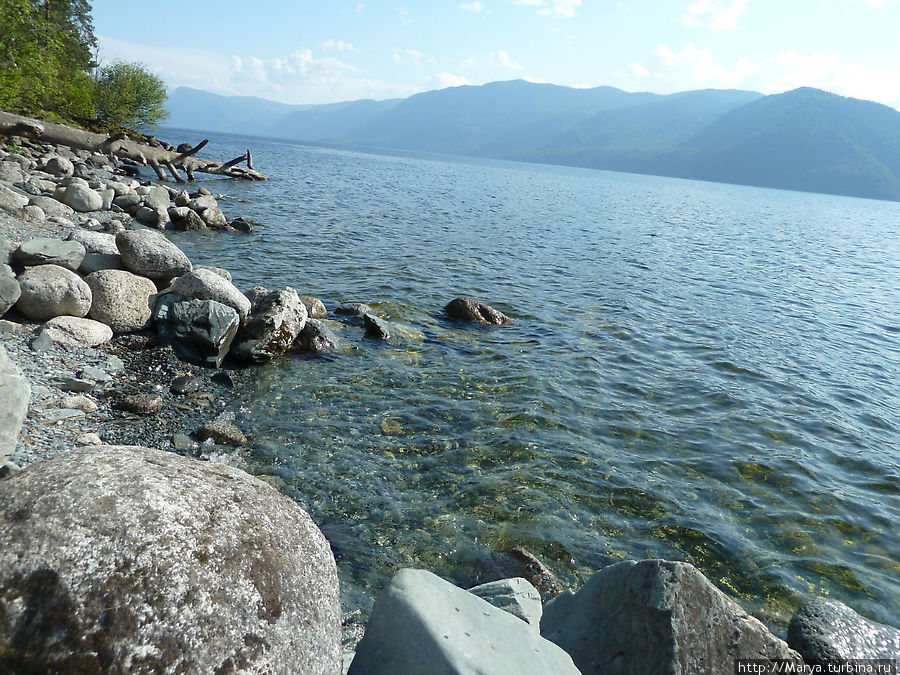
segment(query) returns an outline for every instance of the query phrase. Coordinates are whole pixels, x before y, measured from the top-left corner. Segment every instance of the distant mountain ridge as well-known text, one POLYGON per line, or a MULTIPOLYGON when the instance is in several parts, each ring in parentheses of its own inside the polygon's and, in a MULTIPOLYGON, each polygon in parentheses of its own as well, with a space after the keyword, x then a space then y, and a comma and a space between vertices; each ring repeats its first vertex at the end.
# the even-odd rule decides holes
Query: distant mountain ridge
POLYGON ((251 97, 226 97, 182 87, 170 95, 168 126, 365 147, 434 152, 540 162, 892 200, 900 201, 900 112, 889 107, 808 88, 767 96, 751 91, 709 89, 666 95, 627 92, 611 87, 580 89, 517 80, 428 91, 407 98, 384 101, 365 100, 323 105, 288 105, 251 97))

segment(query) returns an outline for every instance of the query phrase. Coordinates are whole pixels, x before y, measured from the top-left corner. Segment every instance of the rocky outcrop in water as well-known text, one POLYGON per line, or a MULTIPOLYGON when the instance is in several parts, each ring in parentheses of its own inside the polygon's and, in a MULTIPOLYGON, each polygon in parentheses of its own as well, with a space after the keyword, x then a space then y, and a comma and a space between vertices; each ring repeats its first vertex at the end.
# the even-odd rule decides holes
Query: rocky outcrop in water
POLYGON ((503 325, 508 323, 512 320, 502 313, 486 304, 473 299, 460 297, 453 300, 445 306, 444 310, 449 317, 472 323, 490 325, 503 325))
POLYGON ((647 673, 715 673, 730 669, 737 658, 766 660, 787 659, 799 662, 800 656, 717 589, 694 567, 686 563, 657 560, 624 561, 607 567, 594 575, 577 594, 565 593, 545 605, 541 626, 541 634, 567 651, 584 675, 643 675, 647 673))
POLYGON ((841 663, 854 659, 881 659, 892 660, 900 664, 900 630, 865 619, 846 605, 835 600, 818 599, 807 603, 795 613, 788 627, 788 644, 801 655, 807 664, 841 663))
POLYGON ((306 513, 294 502, 261 481, 230 467, 186 459, 173 454, 141 447, 95 446, 82 448, 32 466, 0 484, 0 662, 3 672, 193 673, 258 672, 329 674, 340 673, 340 616, 337 573, 328 543, 306 513))
POLYGON ((578 671, 569 655, 555 645, 542 638, 524 621, 478 597, 426 571, 405 569, 396 574, 386 589, 378 596, 364 636, 349 667, 348 674, 418 675, 422 673, 469 673, 535 675, 576 675, 578 671))

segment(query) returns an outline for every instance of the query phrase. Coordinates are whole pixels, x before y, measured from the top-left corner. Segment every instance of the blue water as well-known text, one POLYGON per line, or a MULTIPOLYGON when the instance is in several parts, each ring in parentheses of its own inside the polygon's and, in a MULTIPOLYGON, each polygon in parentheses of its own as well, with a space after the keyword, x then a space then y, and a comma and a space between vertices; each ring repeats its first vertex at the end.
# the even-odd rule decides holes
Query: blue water
MULTIPOLYGON (((256 167, 272 176, 266 184, 211 180, 202 184, 227 196, 223 209, 264 223, 252 235, 175 234, 194 261, 227 266, 240 287, 289 285, 333 308, 344 301, 367 302, 402 332, 387 345, 369 341, 356 326, 333 325, 350 347, 327 360, 288 356, 257 370, 252 400, 253 470, 285 479, 284 491, 308 510, 335 547, 346 608, 369 608, 373 595, 400 566, 423 566, 464 585, 483 579, 486 553, 522 544, 543 559, 565 583, 576 587, 601 566, 623 558, 663 557, 690 561, 756 615, 781 629, 804 597, 835 596, 878 621, 897 623, 900 606, 900 204, 579 169, 442 157, 388 155, 216 135, 208 148, 220 159, 252 147, 256 167), (458 294, 482 298, 515 319, 502 329, 470 328, 444 320, 440 308, 458 294)), ((196 134, 178 133, 170 141, 197 141, 196 134)))

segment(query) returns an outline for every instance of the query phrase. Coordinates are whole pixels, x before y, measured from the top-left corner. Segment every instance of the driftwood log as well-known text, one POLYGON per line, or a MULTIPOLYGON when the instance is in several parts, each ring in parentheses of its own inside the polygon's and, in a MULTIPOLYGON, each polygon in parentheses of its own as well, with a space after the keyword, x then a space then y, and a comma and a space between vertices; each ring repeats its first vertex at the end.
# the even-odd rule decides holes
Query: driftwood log
POLYGON ((152 145, 131 140, 120 134, 111 136, 79 130, 60 124, 37 120, 0 111, 0 136, 18 136, 30 139, 113 156, 153 168, 160 180, 168 180, 166 169, 176 182, 185 182, 178 171, 183 171, 189 180, 194 180, 194 173, 198 172, 251 180, 267 180, 267 176, 252 167, 252 156, 249 149, 246 154, 223 163, 196 158, 195 154, 207 144, 207 140, 184 152, 169 150, 160 145, 152 145), (247 167, 237 166, 245 162, 247 167))

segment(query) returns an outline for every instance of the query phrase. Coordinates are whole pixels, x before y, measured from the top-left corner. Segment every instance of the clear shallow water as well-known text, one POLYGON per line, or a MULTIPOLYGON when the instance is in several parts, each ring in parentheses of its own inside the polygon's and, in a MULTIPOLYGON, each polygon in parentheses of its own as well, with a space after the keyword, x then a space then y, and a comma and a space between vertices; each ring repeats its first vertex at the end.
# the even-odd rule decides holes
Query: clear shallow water
MULTIPOLYGON (((283 477, 287 493, 308 510, 335 547, 346 606, 367 608, 379 587, 401 566, 422 566, 464 584, 478 582, 486 552, 521 544, 539 555, 565 582, 578 586, 596 569, 622 558, 663 557, 690 561, 752 612, 781 628, 804 596, 829 595, 880 621, 898 623, 900 601, 900 204, 566 168, 449 158, 381 155, 217 135, 211 144, 219 159, 252 147, 256 166, 273 177, 267 184, 207 181, 206 186, 237 199, 224 209, 266 223, 251 236, 175 235, 194 260, 229 267, 239 287, 288 285, 323 299, 330 309, 344 301, 366 302, 403 328, 404 337, 385 345, 367 340, 352 326, 339 333, 357 348, 329 359, 284 358, 258 370, 253 406, 254 470, 283 477), (442 306, 459 294, 491 302, 516 320, 502 329, 467 328, 441 318, 442 306)), ((169 140, 199 140, 199 136, 179 132, 169 140)))

